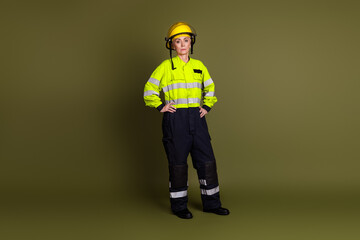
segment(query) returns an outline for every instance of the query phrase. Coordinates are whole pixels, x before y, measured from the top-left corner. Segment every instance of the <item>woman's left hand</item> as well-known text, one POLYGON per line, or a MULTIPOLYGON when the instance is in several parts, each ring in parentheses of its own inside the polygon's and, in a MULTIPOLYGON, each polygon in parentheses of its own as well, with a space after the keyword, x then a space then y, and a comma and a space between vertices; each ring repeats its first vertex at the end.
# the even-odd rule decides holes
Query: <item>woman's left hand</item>
POLYGON ((208 112, 208 111, 200 106, 199 105, 200 110, 199 113, 200 111, 200 116, 201 118, 205 116, 208 112))

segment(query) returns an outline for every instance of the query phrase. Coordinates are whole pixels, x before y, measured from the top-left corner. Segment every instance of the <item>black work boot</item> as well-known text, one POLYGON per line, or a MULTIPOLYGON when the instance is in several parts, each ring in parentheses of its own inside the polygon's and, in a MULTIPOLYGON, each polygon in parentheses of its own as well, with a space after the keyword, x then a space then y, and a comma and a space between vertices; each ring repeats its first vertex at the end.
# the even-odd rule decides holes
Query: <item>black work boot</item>
POLYGON ((215 213, 213 214, 222 215, 229 215, 230 213, 230 211, 229 210, 225 208, 219 207, 220 208, 210 209, 203 209, 204 212, 215 213))
POLYGON ((191 219, 193 217, 192 213, 187 209, 189 208, 187 208, 176 212, 173 213, 180 218, 187 219, 191 219))

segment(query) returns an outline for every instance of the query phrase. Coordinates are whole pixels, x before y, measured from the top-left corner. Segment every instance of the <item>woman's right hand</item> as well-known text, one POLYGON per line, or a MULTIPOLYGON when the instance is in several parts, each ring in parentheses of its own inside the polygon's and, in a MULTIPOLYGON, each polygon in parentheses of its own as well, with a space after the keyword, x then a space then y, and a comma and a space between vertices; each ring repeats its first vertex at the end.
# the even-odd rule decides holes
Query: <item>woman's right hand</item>
POLYGON ((174 103, 175 102, 171 102, 167 104, 162 108, 163 109, 159 112, 169 112, 173 113, 176 112, 176 107, 172 106, 174 103))

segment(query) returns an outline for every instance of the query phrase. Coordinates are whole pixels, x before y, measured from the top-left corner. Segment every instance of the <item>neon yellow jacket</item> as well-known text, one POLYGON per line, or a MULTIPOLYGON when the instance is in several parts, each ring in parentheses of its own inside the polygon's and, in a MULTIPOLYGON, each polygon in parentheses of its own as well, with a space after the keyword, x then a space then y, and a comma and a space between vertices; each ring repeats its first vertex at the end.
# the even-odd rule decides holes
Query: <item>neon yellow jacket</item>
POLYGON ((145 106, 154 107, 160 111, 164 105, 160 98, 160 91, 164 91, 165 103, 174 102, 174 106, 178 108, 199 107, 203 100, 203 107, 209 112, 213 106, 217 101, 215 94, 215 86, 213 81, 211 78, 207 69, 201 61, 192 58, 186 63, 181 60, 177 55, 176 57, 172 58, 174 64, 175 70, 172 70, 171 61, 168 59, 162 62, 151 75, 144 88, 144 96, 145 106))

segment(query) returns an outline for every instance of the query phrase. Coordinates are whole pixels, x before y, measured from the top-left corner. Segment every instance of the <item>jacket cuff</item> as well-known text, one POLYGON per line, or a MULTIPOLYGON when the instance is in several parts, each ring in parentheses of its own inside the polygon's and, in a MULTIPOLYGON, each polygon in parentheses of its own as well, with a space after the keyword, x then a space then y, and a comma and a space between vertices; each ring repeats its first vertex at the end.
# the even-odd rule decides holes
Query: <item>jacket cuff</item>
POLYGON ((208 112, 210 112, 211 108, 206 105, 203 105, 202 108, 203 108, 208 112))
POLYGON ((160 112, 165 105, 163 103, 156 108, 159 112, 160 112))

